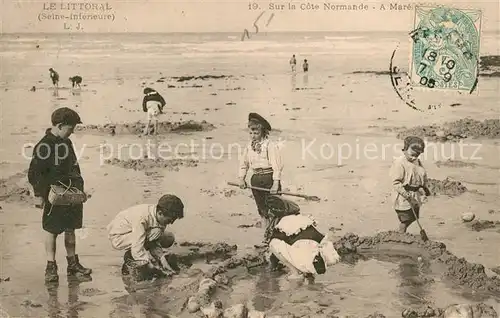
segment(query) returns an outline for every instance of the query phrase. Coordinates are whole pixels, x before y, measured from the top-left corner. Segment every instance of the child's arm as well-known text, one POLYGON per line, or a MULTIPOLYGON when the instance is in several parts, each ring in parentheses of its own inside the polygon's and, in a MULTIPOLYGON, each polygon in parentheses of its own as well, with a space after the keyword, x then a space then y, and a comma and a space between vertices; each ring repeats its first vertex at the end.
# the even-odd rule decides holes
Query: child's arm
POLYGON ((424 178, 424 182, 423 187, 422 187, 424 191, 426 196, 431 196, 432 194, 429 189, 428 186, 428 180, 427 173, 425 173, 424 178))
POLYGON ((282 172, 284 167, 283 160, 280 149, 279 148, 277 144, 271 141, 268 145, 268 150, 269 160, 271 165, 273 169, 273 181, 280 181, 281 179, 282 172))
POLYGON ((248 171, 249 167, 248 148, 249 147, 245 147, 241 159, 240 157, 239 171, 238 175, 240 180, 240 182, 244 181, 248 171))
POLYGON ((132 226, 132 231, 131 235, 132 241, 131 250, 132 256, 136 261, 141 260, 139 261, 144 261, 151 262, 151 254, 146 250, 145 245, 147 235, 147 231, 145 221, 142 219, 138 219, 132 226))
POLYGON ((166 104, 166 102, 162 95, 158 94, 160 103, 161 103, 161 107, 163 108, 166 104))
POLYGON ((148 97, 144 96, 142 105, 143 111, 143 112, 147 112, 148 111, 147 108, 147 98, 148 97))
POLYGON ((393 187, 394 190, 406 199, 408 200, 411 198, 411 194, 407 191, 405 190, 403 185, 404 179, 404 168, 400 162, 396 161, 395 161, 392 166, 390 170, 390 175, 393 187))
POLYGON ((53 153, 50 147, 46 144, 38 144, 33 150, 32 160, 31 160, 28 172, 28 182, 32 185, 34 192, 35 197, 44 197, 47 195, 47 191, 50 184, 49 176, 50 170, 50 164, 51 160, 54 160, 53 153))

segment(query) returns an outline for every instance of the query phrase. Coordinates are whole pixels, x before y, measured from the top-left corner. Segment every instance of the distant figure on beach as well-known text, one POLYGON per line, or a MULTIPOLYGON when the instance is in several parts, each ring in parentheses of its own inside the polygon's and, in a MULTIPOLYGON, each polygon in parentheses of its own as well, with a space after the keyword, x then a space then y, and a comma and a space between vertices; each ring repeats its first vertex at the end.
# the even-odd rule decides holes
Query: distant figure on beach
POLYGON ((308 72, 309 67, 307 59, 304 59, 303 66, 303 70, 304 72, 308 72))
POLYGON ((49 68, 49 74, 53 84, 56 87, 58 87, 59 78, 59 74, 52 68, 49 68))
POLYGON ((82 123, 78 114, 70 108, 64 107, 55 110, 51 117, 52 127, 47 129, 44 136, 34 148, 33 155, 28 172, 28 181, 33 187, 35 196, 41 199, 41 207, 43 211, 41 224, 45 234, 45 247, 47 262, 45 273, 45 283, 57 283, 59 279, 56 258, 56 247, 57 237, 64 232, 64 239, 67 255, 67 276, 88 281, 92 270, 81 265, 76 250, 75 230, 83 227, 83 202, 67 205, 58 204, 51 200, 52 186, 62 186, 75 188, 82 192, 84 191, 84 182, 72 142, 69 138, 74 130, 75 126, 82 123))
POLYGON ((143 106, 143 111, 147 113, 147 118, 148 122, 145 128, 144 135, 149 135, 149 129, 151 121, 155 120, 154 133, 156 136, 158 133, 158 118, 159 114, 162 114, 163 107, 166 105, 164 98, 156 91, 152 88, 146 87, 143 92, 145 95, 143 101, 142 108, 143 106))
POLYGON ((122 275, 130 275, 132 282, 137 282, 150 279, 156 276, 170 275, 176 272, 177 268, 174 270, 169 262, 168 255, 163 249, 173 246, 175 239, 174 234, 165 230, 167 226, 184 217, 184 206, 181 200, 177 196, 170 194, 166 194, 161 197, 156 204, 142 204, 133 206, 118 213, 115 218, 107 225, 108 237, 113 248, 117 250, 125 250, 124 261, 122 268, 122 275))
POLYGON ((270 213, 274 216, 275 220, 272 229, 269 250, 271 254, 270 261, 272 268, 276 269, 279 262, 286 266, 290 272, 288 278, 289 280, 300 281, 307 279, 312 283, 316 274, 324 274, 329 266, 333 265, 339 262, 340 258, 332 243, 327 236, 318 231, 315 221, 311 218, 300 214, 300 209, 297 204, 276 196, 269 196, 267 200, 270 213))
POLYGON ((292 72, 295 72, 296 70, 296 66, 297 62, 295 56, 296 55, 293 55, 289 62, 291 67, 292 72))
POLYGON ((266 204, 266 197, 281 191, 281 176, 283 169, 283 162, 278 144, 272 141, 268 138, 270 132, 272 128, 268 121, 255 112, 248 115, 248 127, 251 138, 251 140, 245 148, 240 163, 239 170, 240 188, 247 188, 246 178, 248 170, 251 169, 253 173, 250 182, 251 186, 269 189, 269 191, 251 189, 257 206, 258 212, 265 225, 265 233, 263 242, 266 246, 269 241, 269 228, 271 224, 268 213, 268 208, 266 204))
POLYGON ((409 136, 404 139, 403 155, 394 161, 390 171, 391 180, 393 185, 393 204, 399 220, 400 221, 399 232, 405 233, 410 225, 419 217, 420 207, 427 200, 427 196, 431 194, 428 188, 428 181, 426 171, 418 157, 424 152, 425 144, 423 140, 419 137, 413 136, 409 136))
POLYGON ((81 88, 80 84, 81 84, 83 79, 82 78, 81 76, 77 75, 76 76, 70 77, 69 80, 70 81, 72 82, 72 88, 75 88, 75 86, 79 86, 77 87, 81 88))

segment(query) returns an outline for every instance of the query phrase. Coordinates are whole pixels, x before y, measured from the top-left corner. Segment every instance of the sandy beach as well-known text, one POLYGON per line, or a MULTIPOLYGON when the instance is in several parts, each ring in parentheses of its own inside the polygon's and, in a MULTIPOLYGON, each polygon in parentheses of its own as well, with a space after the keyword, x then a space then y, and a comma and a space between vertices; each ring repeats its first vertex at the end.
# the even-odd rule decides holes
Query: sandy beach
MULTIPOLYGON (((394 61, 404 70, 408 68, 408 40, 403 33, 347 34, 277 34, 252 42, 240 42, 233 34, 179 35, 91 35, 71 36, 57 35, 1 35, 2 73, 0 79, 1 126, 0 197, 1 254, 0 271, 0 312, 8 317, 196 317, 182 308, 210 269, 225 258, 259 257, 254 245, 261 241, 263 230, 250 191, 226 185, 237 180, 238 154, 248 140, 246 125, 248 112, 257 112, 268 119, 273 127, 271 139, 280 140, 285 161, 283 189, 321 197, 319 203, 292 197, 304 214, 310 214, 342 251, 343 260, 317 279, 316 285, 293 288, 284 277, 257 267, 248 271, 243 265, 225 266, 228 281, 220 280, 213 300, 219 298, 225 308, 241 303, 269 317, 380 317, 400 317, 404 309, 482 303, 500 313, 500 260, 498 245, 500 230, 500 168, 499 77, 493 76, 500 63, 481 71, 477 92, 471 94, 414 92, 419 105, 442 104, 439 108, 421 112, 413 110, 398 98, 386 73, 393 50, 400 44, 394 61), (93 269, 93 282, 66 284, 63 239, 59 238, 57 255, 61 277, 58 289, 47 290, 43 281, 45 258, 40 210, 35 208, 26 176, 32 148, 50 125, 51 111, 66 105, 78 111, 84 123, 72 137, 90 198, 84 207, 84 229, 77 231, 77 250, 84 264, 93 269), (145 292, 128 294, 121 277, 122 253, 111 249, 105 227, 120 210, 139 203, 154 203, 164 193, 175 193, 185 202, 185 218, 171 226, 178 242, 200 242, 201 250, 211 251, 220 241, 238 248, 207 263, 201 251, 179 276, 145 292), (427 148, 422 160, 432 181, 433 197, 423 206, 421 222, 432 241, 443 243, 453 257, 433 254, 437 245, 422 245, 418 240, 418 226, 412 224, 407 235, 384 234, 369 244, 354 240, 349 232, 361 237, 376 237, 377 233, 397 230, 398 223, 390 198, 391 186, 388 174, 393 158, 401 154, 402 139, 410 133, 426 138, 427 148), (142 90, 147 86, 156 89, 168 100, 158 137, 139 137, 146 116, 141 110, 142 90), (299 65, 307 57, 311 71, 291 74, 287 59, 297 53, 299 65), (55 93, 48 76, 49 66, 61 73, 61 88, 55 93), (72 90, 68 77, 78 74, 84 78, 81 90, 72 90), (464 224, 460 215, 473 211, 476 220, 464 224), (363 257, 354 257, 354 247, 367 250, 363 257), (468 262, 453 269, 461 257, 468 262), (416 260, 420 256, 426 261, 424 267, 416 260)), ((481 57, 498 55, 498 34, 485 33, 481 45, 481 57)), ((194 251, 188 246, 177 246, 180 256, 194 251)))

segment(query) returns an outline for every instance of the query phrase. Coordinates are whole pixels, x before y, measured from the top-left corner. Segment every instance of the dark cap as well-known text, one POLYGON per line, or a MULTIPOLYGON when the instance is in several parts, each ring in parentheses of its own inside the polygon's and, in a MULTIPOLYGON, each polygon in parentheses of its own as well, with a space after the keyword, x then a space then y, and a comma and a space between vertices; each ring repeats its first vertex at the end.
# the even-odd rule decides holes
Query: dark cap
POLYGON ((57 109, 52 113, 51 118, 52 125, 63 124, 72 125, 81 124, 82 122, 77 112, 71 109, 66 107, 62 107, 57 109))
POLYGON ((184 206, 181 200, 177 196, 170 194, 166 194, 161 197, 158 202, 157 205, 158 208, 165 212, 169 212, 169 214, 178 216, 182 217, 183 215, 184 206))
POLYGON ((419 150, 417 151, 423 152, 425 148, 425 143, 420 137, 414 136, 409 136, 404 139, 404 146, 403 150, 407 150, 411 145, 412 149, 419 150))
POLYGON ((143 90, 144 95, 145 94, 148 94, 154 92, 155 92, 155 90, 151 88, 147 87, 143 90))
POLYGON ((285 199, 280 196, 274 195, 270 195, 266 197, 266 205, 269 209, 272 214, 277 217, 282 217, 288 215, 292 215, 299 214, 300 208, 295 202, 285 199))
POLYGON ((270 123, 260 115, 256 113, 250 113, 248 116, 249 123, 250 122, 257 122, 261 124, 263 128, 270 131, 272 129, 270 123))

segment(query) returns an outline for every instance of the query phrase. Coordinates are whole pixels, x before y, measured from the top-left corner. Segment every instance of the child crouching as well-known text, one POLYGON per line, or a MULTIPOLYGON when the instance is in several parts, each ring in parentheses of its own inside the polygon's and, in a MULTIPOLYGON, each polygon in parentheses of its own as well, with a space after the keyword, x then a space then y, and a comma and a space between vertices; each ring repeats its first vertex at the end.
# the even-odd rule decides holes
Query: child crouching
POLYGON ((182 201, 176 196, 168 194, 161 197, 156 205, 152 204, 143 204, 134 206, 120 212, 107 227, 109 239, 113 248, 119 250, 125 250, 124 263, 122 269, 124 275, 132 274, 134 280, 138 281, 150 279, 155 276, 168 275, 173 274, 175 271, 169 263, 167 255, 163 249, 172 246, 175 240, 174 234, 165 230, 167 225, 174 223, 178 219, 182 219, 184 215, 184 207, 182 201))
POLYGON ((331 241, 329 241, 327 236, 319 232, 316 227, 316 223, 312 218, 298 214, 300 210, 296 204, 286 204, 282 207, 291 208, 289 211, 276 209, 276 202, 283 199, 274 196, 268 198, 268 205, 274 216, 279 215, 273 228, 269 245, 269 252, 288 268, 290 272, 289 279, 302 281, 306 278, 313 282, 315 274, 324 274, 329 266, 333 265, 339 262, 340 258, 331 241))

